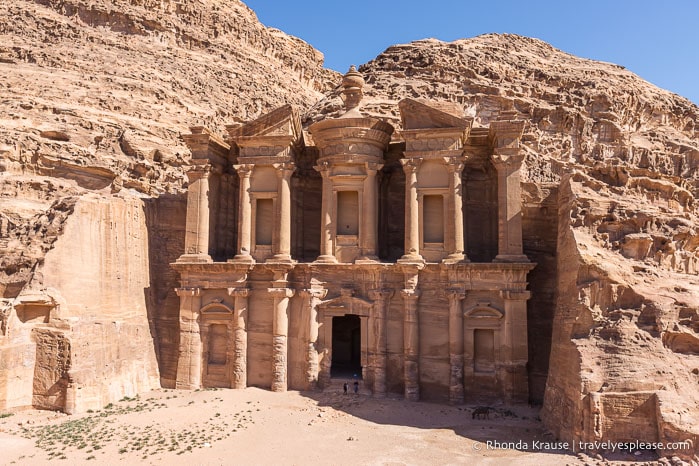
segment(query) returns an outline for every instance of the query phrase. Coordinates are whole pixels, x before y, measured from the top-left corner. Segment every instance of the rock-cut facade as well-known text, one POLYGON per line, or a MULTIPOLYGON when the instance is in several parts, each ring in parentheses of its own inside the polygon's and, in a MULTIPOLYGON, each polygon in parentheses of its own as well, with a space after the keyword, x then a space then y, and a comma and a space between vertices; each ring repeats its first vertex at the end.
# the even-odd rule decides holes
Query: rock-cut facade
POLYGON ((179 273, 181 286, 176 290, 180 301, 176 387, 184 389, 259 386, 275 391, 319 389, 350 379, 361 380, 362 389, 378 397, 399 393, 409 400, 425 399, 460 403, 483 398, 521 403, 528 400, 527 275, 535 265, 523 254, 520 173, 523 156, 519 146, 525 123, 512 112, 504 112, 486 127, 477 127, 457 109, 438 102, 405 99, 399 104, 402 129, 360 112, 364 78, 352 68, 342 79, 343 115, 316 122, 304 129, 293 106, 283 106, 251 122, 228 126, 225 139, 199 126, 183 137, 192 152, 187 199, 185 251, 172 266, 179 273))

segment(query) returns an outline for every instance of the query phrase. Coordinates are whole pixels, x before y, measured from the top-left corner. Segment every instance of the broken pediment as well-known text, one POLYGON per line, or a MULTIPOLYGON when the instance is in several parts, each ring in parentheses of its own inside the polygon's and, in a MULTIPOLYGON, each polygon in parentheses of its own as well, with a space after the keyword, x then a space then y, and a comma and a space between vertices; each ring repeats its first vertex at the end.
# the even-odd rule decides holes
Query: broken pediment
POLYGON ((407 98, 399 101, 399 105, 403 130, 426 129, 455 128, 467 129, 471 127, 472 123, 472 119, 464 118, 463 111, 458 105, 448 102, 428 102, 407 98))
POLYGON ((260 137, 290 136, 293 141, 302 138, 302 132, 301 125, 298 113, 292 105, 287 104, 272 111, 248 123, 235 125, 230 125, 226 127, 229 135, 229 139, 235 141, 241 138, 260 137))
POLYGON ((504 315, 501 311, 495 308, 488 304, 480 303, 468 309, 464 313, 464 318, 481 319, 501 319, 504 315))
POLYGON ((372 305, 372 302, 364 299, 346 294, 340 296, 323 302, 318 306, 325 311, 335 315, 342 315, 351 314, 363 316, 369 316, 372 305))

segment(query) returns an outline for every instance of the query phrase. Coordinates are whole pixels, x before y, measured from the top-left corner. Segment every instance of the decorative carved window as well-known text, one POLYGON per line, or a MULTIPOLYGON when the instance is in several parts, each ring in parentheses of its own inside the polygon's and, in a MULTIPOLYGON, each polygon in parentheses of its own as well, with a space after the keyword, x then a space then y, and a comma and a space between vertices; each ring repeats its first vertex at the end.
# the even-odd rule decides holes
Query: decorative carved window
POLYGON ((444 243, 444 204, 442 195, 425 195, 423 198, 423 241, 426 243, 444 243))
POLYGON ((209 364, 219 364, 221 365, 226 364, 227 347, 228 343, 227 330, 227 325, 221 324, 213 324, 209 326, 208 343, 208 352, 209 356, 208 361, 209 364))
POLYGON ((490 329, 474 329, 474 370, 477 372, 487 372, 491 373, 495 371, 494 342, 494 331, 490 329))
POLYGON ((256 205, 255 234, 255 244, 260 245, 272 245, 272 235, 274 218, 273 199, 264 198, 262 199, 257 199, 256 205))
POLYGON ((337 235, 358 235, 359 225, 359 197, 357 191, 339 191, 337 194, 337 235))

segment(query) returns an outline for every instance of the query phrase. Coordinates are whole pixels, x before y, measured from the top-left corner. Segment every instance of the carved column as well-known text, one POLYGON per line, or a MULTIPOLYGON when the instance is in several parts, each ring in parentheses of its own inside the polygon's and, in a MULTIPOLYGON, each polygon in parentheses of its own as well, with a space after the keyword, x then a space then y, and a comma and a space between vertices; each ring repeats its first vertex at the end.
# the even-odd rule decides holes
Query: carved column
POLYGON ((528 402, 528 376, 526 367, 528 360, 527 315, 526 302, 532 294, 528 291, 520 291, 504 290, 500 293, 504 301, 504 307, 505 313, 503 327, 504 341, 501 342, 501 354, 503 371, 500 376, 503 386, 506 401, 513 403, 528 402))
POLYGON ((366 163, 366 169, 367 175, 363 183, 363 211, 362 220, 364 225, 360 234, 361 248, 361 253, 364 260, 378 260, 377 253, 378 221, 378 190, 376 177, 377 171, 381 169, 382 165, 373 163, 366 163))
POLYGON ((319 327, 317 306, 327 293, 327 289, 318 289, 312 288, 302 290, 299 292, 304 300, 303 322, 307 322, 307 335, 305 340, 306 346, 306 373, 307 389, 312 390, 316 388, 318 384, 320 366, 319 368, 318 348, 316 346, 319 334, 319 327))
POLYGON ((417 189, 417 170, 419 165, 419 161, 412 159, 401 159, 406 178, 405 205, 406 225, 405 232, 405 253, 400 260, 422 260, 419 247, 419 207, 417 189))
POLYGON ((321 231, 320 254, 316 262, 331 263, 338 262, 334 255, 332 236, 333 221, 332 220, 332 212, 333 196, 332 181, 330 178, 330 169, 327 163, 325 163, 315 169, 321 173, 322 179, 321 221, 321 231))
POLYGON ((180 314, 179 318, 180 330, 180 338, 176 384, 176 389, 196 389, 201 388, 202 372, 202 347, 199 323, 201 304, 201 293, 199 288, 179 288, 175 290, 180 299, 180 314))
POLYGON ((418 401, 420 397, 419 386, 419 338, 418 301, 420 294, 419 290, 411 289, 403 289, 402 294, 404 301, 404 373, 405 399, 412 401, 418 401))
POLYGON ((369 292, 369 296, 374 302, 373 330, 374 334, 371 362, 374 380, 373 395, 382 399, 386 394, 387 345, 387 326, 386 326, 388 299, 393 295, 393 290, 387 289, 377 289, 369 292))
POLYGON ((463 316, 461 302, 465 297, 465 293, 459 289, 448 289, 447 294, 449 302, 449 347, 450 369, 450 376, 449 397, 450 403, 456 404, 460 404, 464 402, 464 376, 463 372, 464 356, 464 339, 463 316))
POLYGON ((248 314, 248 299, 250 290, 247 288, 228 288, 228 294, 235 297, 234 313, 234 352, 232 388, 239 389, 246 388, 247 384, 247 333, 246 322, 248 314))
POLYGON ((250 195, 250 179, 253 168, 253 165, 234 165, 240 178, 239 203, 240 221, 239 225, 238 250, 238 254, 234 260, 243 260, 252 262, 251 249, 252 217, 252 207, 250 195))
POLYGON ((449 229, 447 237, 448 243, 447 245, 448 259, 460 261, 466 259, 464 248, 463 217, 462 202, 462 171, 464 167, 464 163, 455 158, 450 158, 447 167, 450 175, 449 184, 450 189, 449 204, 449 211, 453 213, 453 221, 449 220, 449 229))
POLYGON ((290 179, 294 170, 294 165, 290 163, 275 165, 279 179, 278 188, 279 221, 278 242, 276 246, 276 253, 274 259, 278 261, 291 261, 291 208, 290 179))
POLYGON ((528 258, 523 254, 522 235, 521 200, 520 171, 523 155, 519 154, 513 154, 511 149, 495 149, 492 160, 497 171, 498 181, 498 249, 497 261, 514 262, 527 262, 528 258))
POLYGON ((187 260, 211 261, 209 254, 210 232, 210 187, 209 183, 211 174, 214 169, 210 164, 192 168, 187 174, 189 181, 187 203, 185 242, 185 255, 187 260))
POLYGON ((273 331, 273 352, 272 356, 273 368, 273 379, 271 389, 273 391, 287 391, 287 366, 288 344, 288 314, 287 314, 289 299, 294 294, 294 290, 287 288, 268 288, 268 292, 272 295, 274 300, 273 331))

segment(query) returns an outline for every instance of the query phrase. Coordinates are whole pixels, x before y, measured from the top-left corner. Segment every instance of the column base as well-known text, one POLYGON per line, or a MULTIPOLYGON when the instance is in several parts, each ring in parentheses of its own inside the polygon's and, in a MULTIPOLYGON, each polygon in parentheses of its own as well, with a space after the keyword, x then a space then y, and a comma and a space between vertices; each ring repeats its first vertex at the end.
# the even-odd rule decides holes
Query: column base
POLYGON ((442 263, 448 264, 464 262, 470 262, 470 261, 467 256, 463 253, 452 253, 442 260, 442 263))
POLYGON ((410 386, 412 387, 406 387, 404 396, 405 400, 410 401, 419 401, 420 399, 419 387, 415 386, 410 386))
POLYGON ((449 399, 449 403, 453 405, 459 405, 464 403, 464 391, 462 386, 458 387, 454 387, 450 387, 449 399))
POLYGON ((356 264, 372 264, 377 263, 379 262, 379 258, 375 255, 366 255, 356 259, 354 262, 356 264))
POLYGON ((213 260, 210 255, 206 254, 183 254, 175 261, 178 263, 213 263, 213 260))
POLYGON ((492 262, 530 262, 529 258, 526 255, 522 254, 517 255, 513 254, 498 254, 492 262))
POLYGON ((230 259, 226 262, 235 263, 250 264, 254 264, 255 260, 251 255, 247 254, 238 254, 240 255, 236 255, 233 259, 230 259))
POLYGON ((411 255, 413 254, 406 254, 408 255, 403 255, 399 260, 398 258, 397 263, 404 264, 420 264, 424 265, 425 264, 425 260, 424 259, 421 255, 417 254, 411 255))
POLYGON ((338 261, 336 257, 332 255, 321 255, 313 262, 315 263, 330 264, 334 264, 338 263, 338 261))
POLYGON ((175 389, 180 390, 197 390, 202 388, 202 385, 200 384, 185 382, 180 381, 176 381, 175 385, 175 389))
POLYGON ((273 392, 285 392, 287 391, 287 387, 286 383, 280 382, 276 383, 272 383, 270 390, 273 392))
POLYGON ((295 262, 291 257, 289 254, 277 254, 273 256, 273 257, 266 260, 265 263, 282 264, 286 264, 290 265, 294 263, 295 262))

